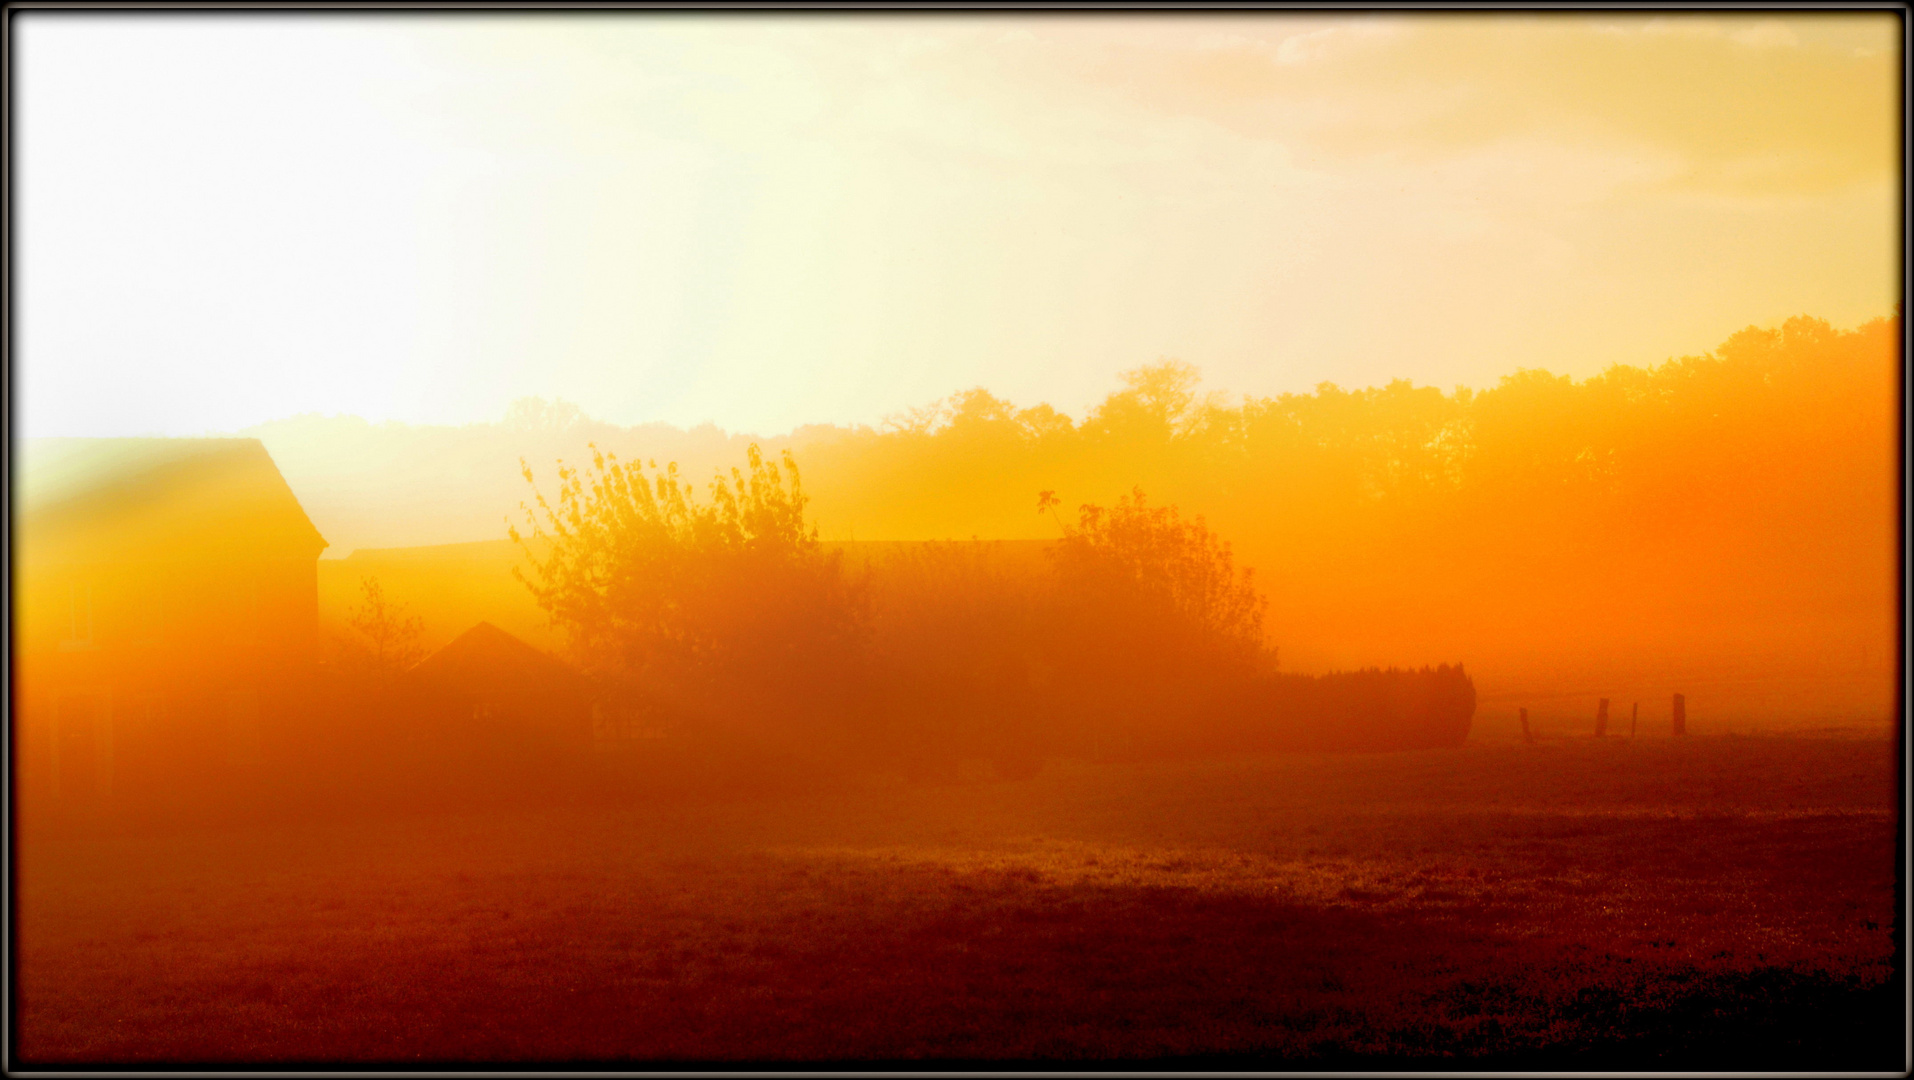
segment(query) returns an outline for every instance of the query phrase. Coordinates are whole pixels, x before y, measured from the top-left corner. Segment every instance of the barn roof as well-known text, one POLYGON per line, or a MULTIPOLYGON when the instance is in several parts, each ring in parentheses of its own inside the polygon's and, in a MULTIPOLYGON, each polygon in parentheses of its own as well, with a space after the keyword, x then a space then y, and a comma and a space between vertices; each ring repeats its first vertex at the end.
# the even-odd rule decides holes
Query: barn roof
POLYGON ((509 694, 558 692, 574 693, 582 688, 581 677, 568 666, 492 624, 481 621, 410 669, 407 677, 427 686, 468 696, 502 692, 509 694))
POLYGON ((327 546, 260 441, 253 439, 61 438, 30 440, 21 446, 14 506, 21 554, 28 563, 61 563, 105 560, 250 555, 315 557, 327 546))

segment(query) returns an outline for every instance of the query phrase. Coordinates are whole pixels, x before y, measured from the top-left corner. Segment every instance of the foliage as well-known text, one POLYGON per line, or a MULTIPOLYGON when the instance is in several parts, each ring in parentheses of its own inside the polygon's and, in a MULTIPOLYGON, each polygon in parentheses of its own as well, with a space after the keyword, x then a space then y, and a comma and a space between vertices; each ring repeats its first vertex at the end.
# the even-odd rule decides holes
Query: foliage
POLYGON ((1602 655, 1681 655, 1721 678, 1753 661, 1826 654, 1834 664, 1893 655, 1901 323, 1897 315, 1841 331, 1810 317, 1734 334, 1711 353, 1572 378, 1539 370, 1533 359, 1488 388, 1451 390, 1396 381, 1382 386, 1206 400, 1189 365, 1167 362, 1124 373, 1124 385, 1075 423, 1058 413, 1037 435, 1026 410, 976 389, 950 399, 910 433, 861 430, 812 434, 801 444, 824 527, 890 537, 1054 535, 1061 523, 1032 518, 1026 492, 1055 488, 1104 505, 1139 485, 1159 502, 1202 513, 1275 597, 1268 628, 1298 664, 1447 660, 1466 641, 1472 663, 1539 677, 1602 655))
POLYGON ((519 575, 589 668, 670 700, 679 709, 737 717, 766 706, 786 709, 818 701, 843 684, 844 665, 856 656, 861 632, 861 595, 804 519, 805 498, 796 462, 787 451, 780 464, 766 460, 754 444, 747 452, 747 466, 711 480, 708 500, 700 501, 674 465, 622 461, 593 447, 590 467, 561 466, 554 498, 538 492, 529 466, 522 466, 526 481, 534 485, 534 505, 525 507, 529 533, 512 530, 532 570, 519 575))
POLYGON ((1272 630, 1322 662, 1442 658, 1450 643, 1468 642, 1473 662, 1508 666, 1563 643, 1558 613, 1575 611, 1574 640, 1626 649, 1697 639, 1697 620, 1757 621, 1767 634, 1825 641, 1861 632, 1829 620, 1891 609, 1896 318, 1840 332, 1816 319, 1793 319, 1777 329, 1740 332, 1711 354, 1577 380, 1523 368, 1486 390, 1445 392, 1408 383, 1226 401, 1200 393, 1196 368, 1173 360, 1138 369, 1080 424, 1048 407, 1020 408, 978 387, 874 431, 814 431, 802 439, 819 503, 798 490, 795 472, 759 460, 702 504, 678 476, 614 463, 562 474, 563 494, 538 508, 555 543, 534 592, 595 664, 708 703, 756 686, 760 700, 820 700, 853 686, 872 729, 916 725, 977 743, 996 731, 1045 729, 1067 742, 1104 725, 1185 724, 1200 693, 1272 667, 1260 585, 1282 597, 1272 630), (845 531, 902 537, 1063 535, 1046 573, 1003 574, 978 547, 944 546, 854 579, 833 564, 804 515, 812 510, 845 531), (1055 491, 1130 493, 1062 515, 1055 491), (1045 488, 1041 530, 1017 492, 1045 488), (933 685, 944 705, 923 707, 933 685))
POLYGON ((1150 505, 1141 490, 1135 489, 1112 506, 1082 505, 1073 524, 1055 514, 1059 501, 1052 490, 1039 493, 1038 512, 1052 516, 1065 535, 1049 549, 1052 581, 1043 610, 1044 625, 1035 642, 1045 670, 1054 674, 1047 701, 1062 743, 1099 756, 1117 747, 1178 741, 1214 718, 1216 704, 1259 671, 1274 666, 1275 653, 1264 648, 1263 620, 1267 604, 1248 569, 1237 569, 1231 549, 1198 518, 1186 521, 1174 507, 1150 505))
MULTIPOLYGON (((1230 545, 1209 530, 1201 517, 1185 521, 1174 506, 1152 507, 1139 487, 1107 509, 1090 503, 1080 507, 1077 525, 1068 528, 1056 552, 1066 594, 1087 602, 1093 597, 1124 596, 1135 599, 1159 631, 1186 630, 1203 645, 1240 660, 1254 657, 1262 649, 1267 601, 1255 587, 1253 569, 1236 569, 1230 545)), ((1053 510, 1055 495, 1047 491, 1039 496, 1039 511, 1053 510)))
POLYGON ((562 399, 549 402, 539 396, 516 399, 508 409, 502 425, 513 432, 527 433, 568 431, 585 423, 586 419, 580 407, 562 399))
POLYGON ((409 669, 425 656, 422 644, 423 622, 407 605, 387 599, 378 578, 368 577, 361 580, 362 603, 347 609, 347 624, 358 636, 348 654, 372 674, 389 678, 409 669))
POLYGON ((1229 546, 1205 526, 1133 493, 1109 509, 1086 505, 1048 559, 1040 551, 952 541, 866 551, 854 574, 817 539, 795 461, 768 462, 753 448, 746 467, 712 482, 709 499, 699 500, 676 470, 595 453, 587 469, 560 465, 558 492, 526 507, 529 532, 512 531, 530 566, 520 576, 590 669, 708 731, 715 727, 764 735, 782 719, 803 721, 782 731, 844 736, 893 760, 949 762, 963 756, 990 758, 1007 774, 1027 773, 1036 754, 1102 725, 1114 699, 1126 716, 1179 691, 1248 673, 1261 660, 1263 600, 1249 571, 1236 569, 1229 546))

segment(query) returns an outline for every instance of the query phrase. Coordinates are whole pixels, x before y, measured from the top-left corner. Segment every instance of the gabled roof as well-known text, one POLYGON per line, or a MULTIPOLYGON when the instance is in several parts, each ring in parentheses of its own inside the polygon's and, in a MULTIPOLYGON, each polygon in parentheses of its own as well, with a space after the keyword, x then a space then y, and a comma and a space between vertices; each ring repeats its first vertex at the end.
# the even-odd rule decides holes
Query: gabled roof
POLYGON ((583 689, 582 678, 568 666, 488 622, 480 622, 408 671, 407 678, 421 685, 473 698, 492 693, 514 694, 555 692, 576 693, 583 689))
POLYGON ((251 555, 316 557, 326 545, 262 444, 257 439, 59 438, 30 440, 21 445, 15 489, 16 537, 23 561, 36 564, 108 560, 251 555))

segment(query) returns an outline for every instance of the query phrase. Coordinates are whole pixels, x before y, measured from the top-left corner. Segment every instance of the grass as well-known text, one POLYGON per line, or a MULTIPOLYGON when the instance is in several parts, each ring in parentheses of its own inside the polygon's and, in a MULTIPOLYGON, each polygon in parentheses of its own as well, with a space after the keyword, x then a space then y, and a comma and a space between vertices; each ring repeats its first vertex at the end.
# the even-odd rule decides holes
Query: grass
POLYGON ((1121 765, 1056 764, 1034 780, 856 784, 807 795, 378 818, 114 837, 22 837, 18 860, 15 1064, 794 1062, 930 1063, 1064 1061, 1167 1067, 1903 1068, 1904 1021, 1896 944, 1896 752, 1880 737, 1777 736, 1473 744, 1454 751, 1121 765))

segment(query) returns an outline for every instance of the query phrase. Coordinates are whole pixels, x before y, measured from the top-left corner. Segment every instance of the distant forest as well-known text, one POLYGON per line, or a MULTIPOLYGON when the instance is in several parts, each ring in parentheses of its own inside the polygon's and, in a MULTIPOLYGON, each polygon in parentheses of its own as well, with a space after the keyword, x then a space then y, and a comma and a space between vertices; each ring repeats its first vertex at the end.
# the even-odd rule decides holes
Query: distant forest
MULTIPOLYGON (((656 425, 623 428, 592 421, 580 407, 525 400, 502 424, 430 429, 307 416, 256 428, 328 537, 375 536, 392 545, 498 537, 526 493, 517 462, 584 461, 588 441, 626 457, 677 461, 694 481, 741 459, 747 443, 796 452, 824 539, 1056 538, 1056 523, 1036 513, 1035 493, 1053 490, 1065 506, 1110 502, 1136 487, 1207 522, 1257 574, 1269 601, 1268 634, 1287 661, 1308 669, 1467 659, 1569 677, 1584 670, 1654 666, 1795 675, 1892 671, 1899 314, 1845 332, 1808 317, 1736 334, 1711 353, 1646 368, 1619 366, 1583 381, 1520 368, 1489 389, 1445 391, 1398 381, 1383 387, 1235 399, 1201 393, 1197 368, 1172 360, 1141 368, 1079 422, 1044 405, 1021 407, 978 387, 873 428, 811 427, 772 440, 656 425)), ((1887 704, 1874 689, 1843 705, 1887 704)))
POLYGON ((1023 411, 977 389, 914 415, 894 430, 820 440, 804 451, 821 522, 855 522, 859 536, 1032 535, 1027 492, 1054 487, 1066 501, 1142 486, 1156 498, 1202 514, 1263 577, 1277 640, 1297 650, 1324 634, 1381 647, 1380 659, 1430 661, 1533 633, 1680 646, 1735 623, 1853 639, 1857 619, 1884 635, 1894 591, 1898 320, 1881 319, 1848 333, 1799 317, 1772 331, 1746 329, 1712 353, 1646 369, 1618 366, 1584 382, 1523 369, 1485 391, 1444 392, 1403 382, 1353 392, 1333 387, 1230 405, 1196 396, 1196 370, 1173 362, 1140 370, 1079 425, 1041 406, 1023 411))

